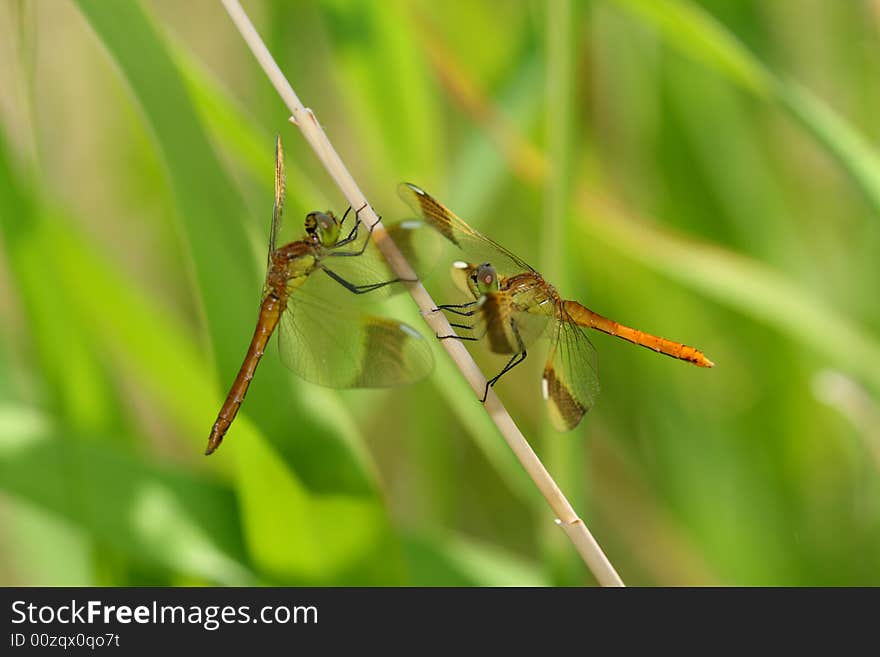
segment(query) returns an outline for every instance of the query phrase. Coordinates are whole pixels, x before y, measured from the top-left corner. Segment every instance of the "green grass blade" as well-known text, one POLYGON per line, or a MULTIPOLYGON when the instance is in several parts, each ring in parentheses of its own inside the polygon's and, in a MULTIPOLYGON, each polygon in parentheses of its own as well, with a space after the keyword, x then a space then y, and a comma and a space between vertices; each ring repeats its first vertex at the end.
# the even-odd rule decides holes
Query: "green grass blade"
POLYGON ((869 201, 875 212, 880 213, 880 158, 875 146, 830 108, 827 104, 801 85, 791 80, 783 80, 775 87, 779 101, 816 139, 839 163, 851 176, 869 201))
MULTIPOLYGON (((266 192, 265 198, 272 198, 273 178, 267 174, 267 158, 266 143, 272 143, 273 136, 256 121, 205 68, 193 55, 180 45, 174 45, 170 53, 185 82, 187 90, 201 121, 215 143, 221 145, 250 175, 266 192)), ((288 204, 294 207, 298 204, 313 203, 322 196, 318 189, 302 170, 298 170, 295 175, 288 176, 286 188, 288 204)))
POLYGON ((721 24, 700 7, 682 0, 613 0, 617 4, 623 6, 644 21, 656 27, 667 41, 687 55, 715 69, 739 85, 762 97, 769 98, 774 83, 772 74, 721 24))
POLYGON ((72 425, 82 429, 106 430, 114 423, 114 410, 118 405, 118 400, 88 340, 88 321, 74 315, 65 317, 59 310, 67 308, 63 279, 59 276, 54 259, 46 256, 54 246, 44 240, 47 226, 42 219, 37 202, 22 185, 7 150, 5 139, 0 134, 0 233, 12 276, 29 325, 29 333, 39 365, 49 404, 72 425), (47 281, 59 281, 59 289, 47 294, 47 281))
POLYGON ((793 82, 775 74, 754 56, 722 25, 704 10, 685 0, 614 0, 642 20, 656 27, 667 42, 688 56, 716 70, 730 80, 765 100, 776 103, 786 110, 817 139, 818 143, 839 162, 864 194, 876 214, 880 215, 880 156, 863 136, 824 102, 793 82))
POLYGON ((232 323, 221 319, 249 307, 250 313, 254 313, 256 292, 254 288, 261 274, 254 258, 246 257, 242 246, 248 243, 242 226, 247 211, 213 151, 179 74, 157 29, 137 2, 107 3, 91 0, 80 0, 79 5, 103 44, 116 61, 142 108, 167 167, 180 221, 193 262, 196 285, 204 305, 205 317, 212 331, 216 359, 221 371, 232 371, 238 366, 242 350, 241 334, 232 323))
MULTIPOLYGON (((411 30, 407 29, 406 8, 402 3, 349 2, 345 0, 325 0, 319 4, 334 47, 335 62, 334 71, 339 77, 339 85, 345 107, 358 107, 357 112, 346 112, 346 118, 356 126, 359 148, 369 154, 370 168, 363 174, 370 176, 369 183, 384 184, 385 180, 412 174, 415 169, 433 165, 432 158, 426 155, 435 151, 435 135, 440 126, 436 101, 433 97, 427 77, 423 75, 423 54, 411 30)), ((325 122, 331 120, 332 107, 315 107, 325 122)))
MULTIPOLYGON (((545 89, 546 142, 550 168, 543 191, 543 218, 540 239, 540 272, 559 289, 571 289, 565 259, 559 255, 568 254, 571 209, 570 204, 573 175, 572 160, 572 146, 575 142, 572 118, 573 100, 573 76, 576 41, 574 26, 580 24, 571 0, 553 0, 548 5, 548 21, 545 30, 544 48, 546 60, 545 89)), ((545 419, 542 426, 543 456, 548 468, 577 511, 585 517, 589 483, 584 481, 584 473, 588 470, 583 442, 560 436, 545 419)), ((553 582, 560 585, 575 585, 582 578, 583 567, 570 548, 564 534, 556 526, 546 525, 541 537, 545 560, 554 577, 553 582)))

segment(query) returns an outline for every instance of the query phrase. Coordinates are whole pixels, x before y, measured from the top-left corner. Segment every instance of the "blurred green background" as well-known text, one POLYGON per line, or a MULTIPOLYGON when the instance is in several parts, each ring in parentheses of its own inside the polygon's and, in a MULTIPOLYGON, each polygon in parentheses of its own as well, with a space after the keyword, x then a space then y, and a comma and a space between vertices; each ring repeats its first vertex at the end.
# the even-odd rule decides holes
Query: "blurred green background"
MULTIPOLYGON (((548 428, 539 392, 541 349, 497 389, 628 585, 880 585, 880 67, 880 3, 875 0, 594 0, 589 2, 265 1, 244 4, 304 103, 313 108, 371 202, 389 220, 408 214, 394 193, 398 180, 413 180, 544 272, 563 294, 623 323, 701 347, 718 365, 707 372, 597 334, 603 392, 578 430, 561 436, 548 428)), ((289 239, 307 210, 345 207, 218 2, 3 1, 0 14, 0 583, 34 585, 346 584, 417 585, 593 584, 592 578, 442 349, 431 378, 407 389, 339 392, 304 384, 282 367, 273 342, 228 439, 213 458, 201 456, 208 431, 248 344, 256 317, 270 216, 274 134, 280 132, 287 148, 289 239)), ((410 299, 400 297, 383 310, 425 330, 410 299)), ((445 270, 426 281, 436 298, 450 300, 445 270)))

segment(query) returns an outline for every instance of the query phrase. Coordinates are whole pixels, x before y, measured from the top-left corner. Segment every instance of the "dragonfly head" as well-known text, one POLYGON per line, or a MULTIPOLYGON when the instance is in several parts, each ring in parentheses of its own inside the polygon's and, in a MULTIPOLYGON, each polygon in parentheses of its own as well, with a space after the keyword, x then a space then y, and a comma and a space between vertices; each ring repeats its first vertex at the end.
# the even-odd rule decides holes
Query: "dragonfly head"
POLYGON ((496 270, 490 263, 484 263, 475 268, 470 275, 472 287, 478 292, 479 296, 498 291, 499 287, 498 279, 496 270))
POLYGON ((496 269, 489 263, 475 265, 461 261, 455 261, 453 265, 453 278, 456 284, 462 291, 469 292, 476 300, 488 293, 499 291, 499 284, 496 269))
POLYGON ((305 230, 310 239, 326 246, 332 246, 338 241, 340 232, 340 226, 339 222, 331 212, 326 212, 313 211, 306 216, 305 223, 305 230))
POLYGON ((487 262, 485 262, 474 270, 471 276, 471 280, 476 287, 481 296, 490 292, 498 292, 498 272, 496 272, 494 267, 487 262))

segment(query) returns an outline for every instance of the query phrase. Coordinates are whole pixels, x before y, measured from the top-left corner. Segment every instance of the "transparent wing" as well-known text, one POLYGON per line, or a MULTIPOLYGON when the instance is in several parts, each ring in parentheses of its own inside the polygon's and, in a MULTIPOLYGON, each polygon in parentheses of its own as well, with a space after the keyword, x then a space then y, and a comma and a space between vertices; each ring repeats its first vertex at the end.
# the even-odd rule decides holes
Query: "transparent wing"
POLYGON ((491 263, 502 276, 508 276, 527 271, 533 271, 530 266, 497 243, 473 229, 451 211, 420 188, 410 183, 401 183, 398 189, 399 197, 431 227, 461 249, 467 261, 474 264, 491 263))
MULTIPOLYGON (((368 227, 362 224, 359 228, 357 240, 340 247, 328 247, 320 257, 321 264, 343 280, 356 287, 377 285, 397 279, 376 244, 370 238, 368 227)), ((431 235, 420 221, 405 221, 387 226, 386 230, 404 256, 419 276, 423 276, 438 260, 440 248, 439 240, 431 235)), ((341 283, 320 272, 315 272, 309 279, 307 286, 313 296, 321 298, 338 294, 337 288, 343 289, 341 283)), ((399 283, 389 283, 360 295, 350 294, 349 297, 363 297, 363 301, 372 303, 404 291, 404 286, 399 283)), ((344 300, 344 305, 359 305, 357 299, 351 298, 344 300)))
POLYGON ((537 314, 526 312, 515 312, 512 316, 514 324, 522 342, 523 346, 527 348, 536 342, 536 340, 545 334, 550 323, 551 318, 546 315, 537 314))
MULTIPOLYGON (((433 368, 433 356, 428 341, 412 327, 398 321, 341 308, 328 299, 315 297, 306 289, 293 290, 280 322, 278 343, 282 361, 300 377, 315 384, 338 388, 380 388, 413 383, 427 376, 433 368)), ((309 278, 321 276, 319 271, 309 278)))
POLYGON ((543 374, 542 389, 552 424, 558 431, 567 431, 576 427, 587 412, 592 408, 599 391, 597 357, 595 349, 584 331, 564 316, 555 321, 550 351, 543 374))
POLYGON ((546 332, 548 326, 556 316, 557 311, 554 300, 541 278, 537 277, 519 277, 519 282, 502 292, 509 301, 503 306, 508 308, 523 344, 527 347, 546 332))

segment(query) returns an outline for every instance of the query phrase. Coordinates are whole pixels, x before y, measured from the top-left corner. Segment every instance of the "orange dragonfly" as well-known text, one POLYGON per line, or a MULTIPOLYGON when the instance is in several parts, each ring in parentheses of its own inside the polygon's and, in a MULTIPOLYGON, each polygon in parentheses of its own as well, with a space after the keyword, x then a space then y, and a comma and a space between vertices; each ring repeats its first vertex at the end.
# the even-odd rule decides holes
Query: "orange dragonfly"
MULTIPOLYGON (((429 374, 433 367, 433 358, 429 342, 411 326, 390 319, 368 315, 339 303, 342 289, 354 294, 373 292, 375 297, 401 279, 394 278, 381 255, 369 239, 373 226, 365 227, 356 213, 353 225, 346 235, 343 228, 349 211, 339 220, 330 212, 310 212, 305 219, 305 237, 276 248, 276 239, 281 227, 285 183, 282 145, 279 137, 276 141, 274 208, 270 236, 267 270, 257 324, 245 359, 211 430, 205 453, 209 455, 217 449, 238 412, 269 339, 278 326, 279 350, 283 362, 304 380, 333 388, 387 387, 416 382, 429 374)), ((412 227, 410 223, 388 228, 392 236, 412 227)))
POLYGON ((492 352, 511 355, 505 366, 488 381, 481 401, 485 401, 489 389, 503 376, 525 360, 529 346, 550 329, 550 351, 543 370, 542 391, 554 427, 561 431, 574 429, 593 405, 598 392, 596 352, 584 329, 594 329, 701 367, 713 367, 714 363, 695 348, 619 324, 596 313, 577 302, 563 299, 552 285, 528 264, 489 238, 479 233, 419 187, 405 182, 399 186, 399 195, 429 225, 462 250, 469 261, 453 264, 457 283, 474 298, 466 303, 442 305, 437 308, 457 317, 451 325, 461 331, 462 335, 437 336, 441 339, 485 341, 492 352))

